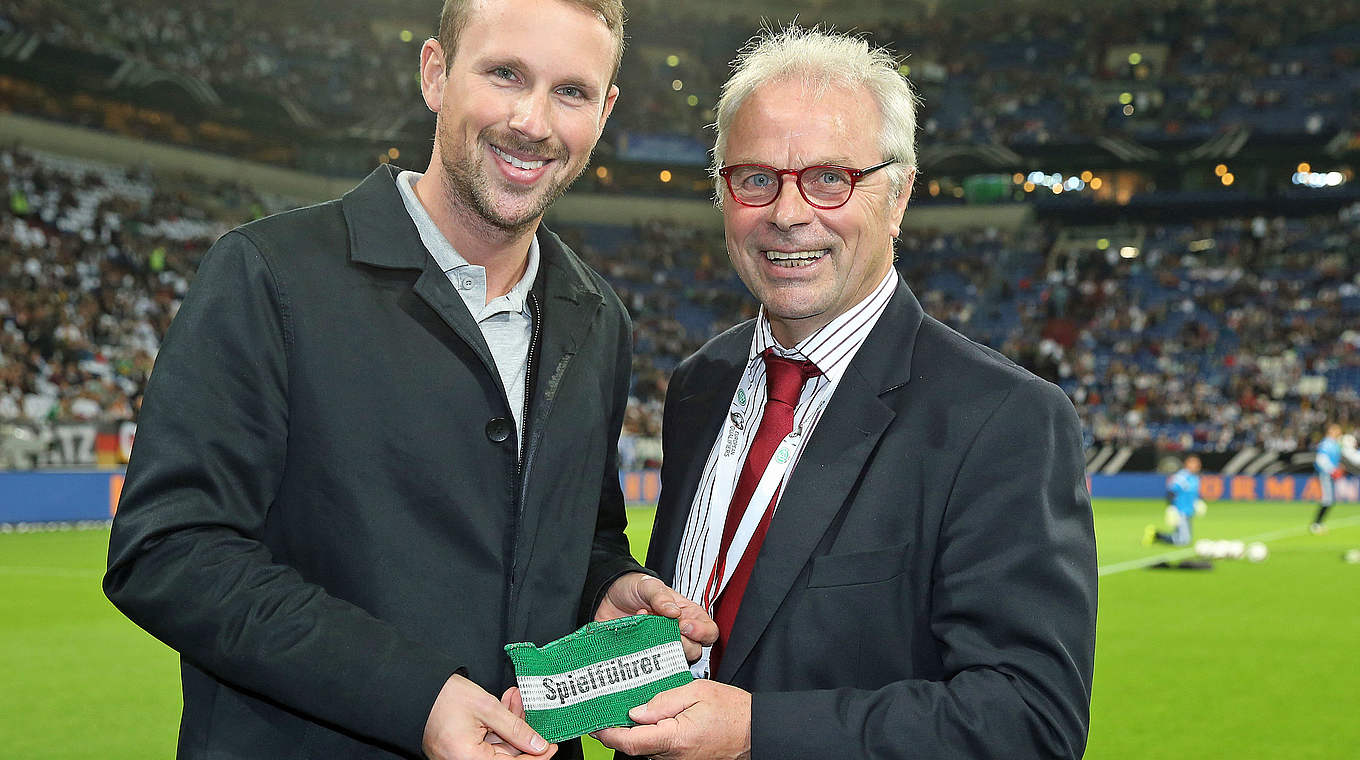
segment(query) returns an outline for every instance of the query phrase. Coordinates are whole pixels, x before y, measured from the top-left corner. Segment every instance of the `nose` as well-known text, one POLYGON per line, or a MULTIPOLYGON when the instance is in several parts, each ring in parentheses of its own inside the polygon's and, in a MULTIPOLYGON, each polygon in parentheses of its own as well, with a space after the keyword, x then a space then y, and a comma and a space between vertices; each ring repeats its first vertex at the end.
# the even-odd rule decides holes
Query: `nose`
POLYGON ((552 132, 549 114, 549 94, 545 92, 529 91, 516 101, 508 125, 528 140, 535 142, 541 141, 551 136, 552 132))
POLYGON ((797 225, 809 223, 812 219, 813 209, 803 197, 798 186, 796 175, 784 175, 779 178, 781 187, 777 197, 770 207, 770 221, 781 230, 788 230, 797 225))

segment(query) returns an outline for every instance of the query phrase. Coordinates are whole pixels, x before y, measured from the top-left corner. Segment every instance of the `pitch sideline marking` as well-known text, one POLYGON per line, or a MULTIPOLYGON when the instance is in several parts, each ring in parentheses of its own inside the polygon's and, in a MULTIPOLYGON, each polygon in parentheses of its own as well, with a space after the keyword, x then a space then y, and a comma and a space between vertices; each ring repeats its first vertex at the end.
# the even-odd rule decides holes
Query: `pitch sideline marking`
MULTIPOLYGON (((1185 548, 1133 560, 1113 564, 1098 568, 1098 578, 1133 569, 1145 567, 1165 561, 1174 561, 1194 556, 1194 548, 1185 548)), ((8 566, 0 565, 0 574, 49 576, 50 577, 99 577, 103 575, 103 570, 79 570, 72 568, 55 568, 8 566)), ((1307 531, 1307 526, 1286 528, 1255 535, 1241 539, 1245 542, 1271 540, 1299 535, 1307 531)), ((1328 524, 1332 527, 1349 527, 1353 525, 1360 525, 1360 515, 1346 518, 1335 519, 1328 524)))
MULTIPOLYGON (((1113 564, 1098 569, 1098 577, 1150 566, 1160 562, 1184 559, 1195 555, 1194 548, 1185 548, 1161 554, 1113 564)), ((1307 525, 1271 531, 1240 539, 1245 542, 1273 540, 1279 538, 1293 537, 1307 532, 1307 525)), ((1329 527, 1349 527, 1353 525, 1360 525, 1360 515, 1329 521, 1329 527)))

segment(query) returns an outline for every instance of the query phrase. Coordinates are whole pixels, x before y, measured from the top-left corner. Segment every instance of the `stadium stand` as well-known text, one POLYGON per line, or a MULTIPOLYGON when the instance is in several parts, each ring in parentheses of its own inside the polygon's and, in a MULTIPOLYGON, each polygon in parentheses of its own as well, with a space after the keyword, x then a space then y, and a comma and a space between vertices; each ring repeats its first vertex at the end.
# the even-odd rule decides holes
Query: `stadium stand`
MULTIPOLYGON (((1250 141, 1321 143, 1359 128, 1355 38, 1360 35, 1360 7, 1353 3, 1280 4, 1257 0, 1227 0, 1206 6, 1196 0, 1123 4, 934 4, 905 8, 899 19, 877 23, 862 31, 904 55, 904 66, 924 98, 921 122, 925 167, 951 158, 985 166, 1081 144, 1107 160, 1134 162, 1175 156, 1210 160, 1235 155, 1250 141)), ((187 7, 161 0, 16 0, 0 12, 0 94, 10 109, 317 171, 359 173, 390 146, 420 157, 433 121, 420 102, 414 71, 420 42, 437 26, 431 6, 394 0, 349 7, 304 3, 210 0, 187 7)), ((643 0, 630 3, 630 49, 619 80, 625 94, 606 131, 600 155, 676 165, 703 165, 718 88, 735 49, 752 33, 758 19, 734 3, 730 17, 695 25, 683 4, 643 0)), ((677 183, 663 190, 703 195, 704 187, 677 183)))
MULTIPOLYGON (((898 266, 931 314, 1064 387, 1085 420, 1089 444, 1210 453, 1251 447, 1272 453, 1306 449, 1323 421, 1360 424, 1360 188, 1352 166, 1360 148, 1360 63, 1352 40, 1360 35, 1360 7, 1353 3, 1278 4, 1259 0, 1138 0, 1115 7, 1088 3, 909 4, 858 29, 895 50, 921 95, 921 165, 914 207, 975 209, 968 224, 905 230, 898 266), (998 223, 988 204, 1024 205, 1024 223, 998 223)), ((436 28, 436 5, 382 0, 358 6, 213 0, 185 6, 158 0, 15 0, 0 8, 0 113, 22 114, 330 177, 357 178, 381 160, 422 167, 433 122, 419 100, 415 72, 419 43, 436 28)), ((0 228, 0 419, 16 436, 54 423, 130 421, 158 344, 203 250, 229 226, 301 202, 231 181, 121 168, 13 146, 0 159, 9 201, 0 228)), ((636 212, 618 224, 561 223, 554 227, 612 281, 636 319, 636 367, 624 445, 626 464, 653 464, 668 371, 712 334, 753 313, 749 296, 731 273, 718 229, 661 218, 668 198, 711 199, 706 169, 712 110, 730 58, 758 24, 757 4, 726 3, 702 25, 689 23, 693 8, 661 0, 630 0, 629 46, 619 80, 624 93, 577 194, 654 199, 657 219, 636 212)))
POLYGON ((0 420, 27 425, 75 421, 115 422, 134 418, 137 401, 163 335, 192 277, 200 253, 232 225, 266 211, 266 201, 245 188, 155 177, 79 160, 6 149, 0 156, 0 175, 8 201, 0 228, 0 370, 4 380, 0 400, 0 420))
MULTIPOLYGON (((899 268, 931 314, 1062 386, 1077 405, 1092 443, 1151 444, 1164 451, 1221 451, 1250 445, 1280 452, 1303 448, 1323 421, 1360 424, 1360 283, 1353 252, 1360 249, 1360 203, 1332 215, 1301 218, 1228 218, 1185 225, 1151 225, 1139 231, 1144 250, 1135 258, 1063 247, 1063 230, 1033 226, 1012 233, 986 227, 958 232, 909 231, 900 247, 899 268)), ((0 229, 0 418, 12 426, 131 420, 159 344, 204 250, 231 225, 292 204, 240 187, 136 172, 12 148, 0 155, 9 201, 0 229)), ((727 265, 721 232, 656 220, 635 226, 569 225, 561 233, 613 283, 635 318, 635 374, 624 450, 628 465, 654 464, 667 375, 677 362, 723 328, 754 314, 752 302, 727 265)))

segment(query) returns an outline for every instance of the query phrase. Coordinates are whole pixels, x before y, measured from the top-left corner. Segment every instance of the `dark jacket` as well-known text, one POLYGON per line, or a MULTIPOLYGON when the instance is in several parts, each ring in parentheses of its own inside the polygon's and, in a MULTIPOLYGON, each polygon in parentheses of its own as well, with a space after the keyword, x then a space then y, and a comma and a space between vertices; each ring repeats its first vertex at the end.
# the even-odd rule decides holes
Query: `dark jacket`
POLYGON ((428 254, 400 199, 393 169, 384 166, 339 200, 257 221, 227 234, 209 251, 164 342, 149 384, 111 542, 105 592, 130 618, 182 654, 184 704, 178 755, 187 758, 364 758, 419 754, 427 714, 443 682, 459 667, 496 696, 513 681, 503 644, 526 640, 542 643, 570 632, 589 615, 606 583, 637 566, 629 556, 615 456, 630 373, 630 322, 614 292, 551 233, 540 227, 541 265, 531 300, 536 313, 523 463, 509 404, 490 353, 460 296, 428 254))
MULTIPOLYGON (((786 485, 751 576, 716 678, 752 692, 752 760, 843 758, 1009 758, 1080 757, 1087 737, 1094 653, 1097 577, 1093 529, 1078 422, 1072 405, 1060 390, 926 316, 908 288, 902 284, 841 380, 786 485)), ((665 406, 663 485, 647 564, 669 582, 700 475, 746 362, 755 323, 747 322, 716 338, 676 369, 665 406)))

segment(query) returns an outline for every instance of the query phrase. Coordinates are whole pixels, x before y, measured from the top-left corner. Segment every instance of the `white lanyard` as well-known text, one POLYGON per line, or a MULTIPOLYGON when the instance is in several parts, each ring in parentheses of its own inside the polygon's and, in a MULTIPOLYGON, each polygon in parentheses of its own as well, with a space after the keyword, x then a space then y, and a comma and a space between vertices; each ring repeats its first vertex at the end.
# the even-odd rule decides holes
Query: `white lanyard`
MULTIPOLYGON (((696 589, 694 596, 711 616, 715 613, 714 605, 734 573, 765 513, 790 470, 796 463, 805 438, 803 427, 814 425, 830 394, 823 394, 816 407, 805 411, 802 424, 798 423, 795 409, 795 428, 780 442, 765 469, 748 505, 731 505, 731 499, 749 448, 743 450, 739 445, 742 431, 753 421, 748 418, 745 400, 752 396, 754 363, 740 386, 718 439, 722 448, 714 467, 714 490, 719 490, 718 484, 725 486, 728 509, 736 508, 745 510, 725 557, 718 557, 726 515, 712 514, 704 546, 702 555, 709 572, 702 589, 696 589), (721 566, 723 572, 720 579, 714 577, 721 566)), ((704 647, 700 659, 691 665, 691 673, 700 678, 711 678, 710 667, 711 647, 704 647)), ((710 494, 710 504, 721 499, 722 494, 710 494)), ((810 381, 815 384, 825 376, 820 376, 810 381)), ((812 385, 814 395, 818 386, 812 385)))
MULTIPOLYGON (((727 492, 728 510, 735 508, 745 510, 725 557, 717 556, 721 548, 722 526, 726 520, 726 509, 721 519, 714 515, 716 529, 708 532, 703 557, 714 557, 709 565, 712 569, 706 581, 700 603, 712 615, 714 603, 732 576, 772 500, 780 488, 788 472, 795 464, 805 439, 795 411, 795 428, 780 442, 764 470, 748 505, 735 505, 730 502, 749 448, 743 450, 738 444, 742 431, 752 422, 745 401, 753 395, 748 392, 754 385, 756 363, 752 363, 734 399, 719 437, 723 447, 715 466, 714 484, 731 485, 727 492), (714 578, 719 567, 724 570, 721 578, 714 578)), ((810 409, 803 416, 805 422, 815 420, 814 410, 810 409)), ((817 386, 811 385, 813 394, 817 386)))

